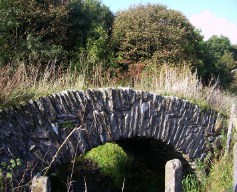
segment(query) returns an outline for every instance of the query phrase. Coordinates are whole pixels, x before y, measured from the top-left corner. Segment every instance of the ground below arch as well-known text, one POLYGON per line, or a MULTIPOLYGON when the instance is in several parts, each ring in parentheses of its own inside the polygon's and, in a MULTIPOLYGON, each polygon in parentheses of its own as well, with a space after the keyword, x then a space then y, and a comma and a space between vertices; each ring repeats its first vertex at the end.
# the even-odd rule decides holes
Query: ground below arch
MULTIPOLYGON (((140 138, 135 138, 133 139, 127 139, 118 141, 113 145, 118 145, 123 148, 123 149, 129 157, 132 162, 127 168, 127 172, 124 177, 125 179, 124 190, 128 192, 134 192, 147 191, 151 192, 156 191, 164 191, 165 178, 165 163, 169 160, 176 158, 180 159, 183 165, 183 169, 184 173, 189 173, 191 169, 187 161, 183 158, 181 153, 177 152, 173 147, 162 142, 157 140, 152 139, 140 138)), ((87 189, 91 192, 96 192, 121 191, 122 183, 121 184, 121 188, 113 183, 113 179, 107 175, 103 175, 100 169, 91 161, 80 161, 75 167, 74 172, 73 183, 72 187, 73 191, 84 192, 85 190, 85 179, 86 181, 87 189)), ((59 173, 64 176, 64 182, 62 177, 53 177, 53 191, 62 191, 66 190, 66 173, 69 177, 71 173, 71 165, 67 166, 61 167, 61 173, 59 173), (62 179, 61 180, 61 185, 60 187, 58 180, 62 179)))

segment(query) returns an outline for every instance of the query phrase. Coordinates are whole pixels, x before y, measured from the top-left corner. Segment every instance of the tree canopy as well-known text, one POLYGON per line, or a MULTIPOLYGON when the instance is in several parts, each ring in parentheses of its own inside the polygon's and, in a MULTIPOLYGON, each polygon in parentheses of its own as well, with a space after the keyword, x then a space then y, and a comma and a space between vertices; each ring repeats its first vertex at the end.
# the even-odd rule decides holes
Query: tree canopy
POLYGON ((230 73, 232 69, 234 69, 236 65, 236 51, 235 47, 231 45, 229 38, 224 36, 218 36, 214 35, 205 42, 206 50, 206 56, 205 67, 208 72, 207 76, 215 75, 215 76, 220 78, 221 84, 226 86, 232 79, 231 73, 230 73))
POLYGON ((86 49, 86 50, 91 48, 90 38, 97 42, 101 34, 95 35, 100 32, 106 36, 108 34, 112 24, 113 14, 109 9, 98 1, 94 0, 75 0, 71 1, 51 0, 0 0, 0 65, 5 65, 11 63, 23 62, 24 63, 41 63, 60 62, 69 63, 70 58, 75 55, 75 51, 86 49))
POLYGON ((159 64, 168 63, 197 63, 197 53, 198 43, 202 38, 199 34, 183 14, 177 11, 168 9, 165 6, 148 4, 146 5, 142 5, 136 6, 124 11, 118 12, 115 18, 113 28, 113 37, 115 41, 116 47, 118 50, 118 54, 122 59, 138 61, 152 60, 159 64))
POLYGON ((35 62, 36 60, 42 62, 42 58, 55 58, 58 53, 62 54, 61 49, 63 43, 67 41, 66 33, 67 25, 67 17, 68 11, 64 5, 59 1, 43 0, 39 1, 31 0, 0 0, 0 18, 1 22, 0 27, 0 45, 1 51, 0 56, 0 60, 2 64, 19 61, 28 62, 35 62))

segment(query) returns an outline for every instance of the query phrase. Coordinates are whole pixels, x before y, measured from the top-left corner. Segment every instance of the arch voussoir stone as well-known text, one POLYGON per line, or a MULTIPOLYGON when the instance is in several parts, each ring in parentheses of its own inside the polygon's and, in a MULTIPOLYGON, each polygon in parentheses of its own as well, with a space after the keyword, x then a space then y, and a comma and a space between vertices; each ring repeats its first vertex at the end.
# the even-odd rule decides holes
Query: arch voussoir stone
POLYGON ((121 139, 126 139, 140 137, 150 138, 160 140, 170 145, 190 159, 203 158, 206 154, 210 145, 210 140, 214 142, 215 138, 214 128, 217 115, 214 111, 203 111, 196 105, 185 100, 170 96, 166 97, 150 92, 144 91, 137 91, 127 88, 107 88, 105 89, 91 89, 83 91, 71 90, 73 91, 65 91, 40 98, 35 101, 30 101, 26 104, 8 108, 0 112, 0 158, 1 162, 6 162, 13 158, 20 158, 24 162, 30 161, 37 162, 45 166, 49 164, 55 154, 59 151, 58 155, 55 161, 55 166, 70 161, 77 152, 77 155, 84 153, 92 148, 107 142, 117 141, 121 139), (65 142, 64 146, 61 145, 65 142))

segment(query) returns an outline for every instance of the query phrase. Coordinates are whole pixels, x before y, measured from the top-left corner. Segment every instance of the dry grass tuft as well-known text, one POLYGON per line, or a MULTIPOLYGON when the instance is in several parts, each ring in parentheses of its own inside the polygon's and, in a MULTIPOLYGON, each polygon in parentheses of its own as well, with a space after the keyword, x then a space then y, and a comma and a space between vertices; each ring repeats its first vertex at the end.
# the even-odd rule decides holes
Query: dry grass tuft
POLYGON ((235 96, 225 91, 221 90, 218 86, 218 80, 212 80, 208 86, 203 86, 201 81, 196 72, 193 72, 188 66, 174 67, 166 65, 162 65, 161 67, 150 70, 143 70, 142 74, 137 77, 135 76, 123 82, 116 82, 116 77, 111 77, 109 70, 104 70, 100 64, 93 66, 90 72, 89 77, 85 71, 81 70, 81 73, 75 70, 64 70, 61 68, 48 67, 44 68, 29 66, 30 67, 20 66, 14 70, 10 67, 6 67, 0 68, 0 107, 4 107, 9 105, 36 98, 40 96, 46 95, 66 89, 81 89, 85 87, 102 87, 129 86, 135 89, 140 89, 154 92, 163 95, 171 95, 186 99, 199 105, 205 108, 211 108, 223 113, 227 114, 230 112, 231 106, 237 100, 235 96))
POLYGON ((84 76, 77 72, 78 71, 66 70, 66 71, 61 68, 56 69, 52 67, 47 67, 43 69, 30 66, 29 67, 21 66, 15 69, 8 66, 0 68, 0 107, 3 107, 31 99, 34 99, 40 96, 46 95, 55 92, 67 89, 72 89, 76 88, 78 89, 82 89, 84 85, 84 76))
POLYGON ((212 79, 208 86, 204 86, 197 74, 197 72, 193 72, 188 66, 177 67, 167 66, 169 65, 164 65, 159 68, 154 69, 151 71, 145 71, 143 74, 141 79, 135 83, 135 88, 140 89, 147 90, 158 93, 162 95, 171 95, 186 99, 191 101, 204 107, 211 108, 218 111, 226 114, 230 114, 231 105, 237 101, 236 97, 232 94, 219 88, 218 83, 219 85, 218 79, 212 79))

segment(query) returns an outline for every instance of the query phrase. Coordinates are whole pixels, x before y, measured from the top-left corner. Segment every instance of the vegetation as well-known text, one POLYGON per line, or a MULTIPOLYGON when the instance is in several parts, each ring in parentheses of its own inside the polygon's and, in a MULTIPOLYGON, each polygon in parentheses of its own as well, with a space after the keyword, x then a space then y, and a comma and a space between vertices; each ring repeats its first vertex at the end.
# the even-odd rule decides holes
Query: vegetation
POLYGON ((198 64, 197 55, 198 43, 202 38, 199 33, 197 33, 191 24, 182 13, 174 10, 169 10, 164 6, 148 4, 149 5, 142 5, 136 6, 124 11, 118 12, 115 18, 113 29, 113 37, 118 49, 118 56, 122 59, 131 60, 137 62, 151 61, 156 63, 157 65, 166 64, 187 64, 196 65, 198 64))
POLYGON ((131 161, 127 155, 122 149, 122 148, 115 144, 109 143, 106 144, 93 149, 86 154, 84 158, 89 159, 96 163, 101 170, 103 174, 112 178, 115 185, 118 189, 122 187, 124 179, 129 173, 129 168, 131 168, 131 161))
POLYGON ((40 67, 28 66, 30 67, 20 66, 15 69, 7 66, 0 68, 0 89, 2 90, 0 94, 0 108, 19 103, 45 95, 65 89, 71 89, 76 88, 81 89, 84 85, 84 78, 78 71, 73 71, 69 69, 65 71, 60 68, 56 69, 52 68, 41 69, 40 67))
POLYGON ((113 15, 109 9, 97 1, 91 0, 82 1, 78 0, 72 1, 48 0, 37 1, 33 0, 28 1, 24 0, 0 0, 0 32, 0 66, 10 65, 18 65, 22 63, 35 66, 44 64, 56 65, 61 64, 68 65, 72 59, 77 63, 77 55, 84 53, 95 55, 100 59, 106 56, 106 47, 107 35, 111 26, 113 15))
MULTIPOLYGON (((89 190, 104 191, 119 191, 123 190, 135 192, 144 191, 151 191, 151 192, 159 190, 160 191, 164 191, 164 173, 163 171, 164 167, 163 163, 159 162, 156 157, 161 158, 156 155, 151 158, 155 161, 147 160, 151 157, 149 153, 143 151, 146 147, 139 150, 139 154, 129 152, 126 154, 120 146, 120 144, 112 143, 106 143, 105 145, 99 146, 95 148, 83 155, 76 157, 75 162, 72 180, 76 184, 83 176, 89 190), (146 158, 142 155, 148 156, 150 157, 146 158), (146 163, 150 162, 149 165, 146 163), (103 186, 100 184, 103 183, 103 186)), ((71 175, 72 163, 67 166, 66 170, 70 170, 65 172, 58 171, 58 176, 55 180, 59 181, 63 184, 70 183, 65 176, 66 174, 71 175)), ((157 147, 157 141, 153 141, 148 143, 153 149, 157 147)), ((58 191, 66 191, 61 189, 64 186, 58 187, 59 182, 55 182, 53 189, 57 187, 58 191)), ((143 139, 138 146, 144 143, 143 139)), ((144 145, 147 145, 146 140, 144 145)), ((151 152, 153 150, 147 149, 151 152)))
MULTIPOLYGON (((93 149, 82 156, 76 158, 75 170, 73 179, 76 183, 82 175, 85 177, 87 182, 94 187, 97 187, 98 191, 101 188, 95 184, 107 180, 104 183, 104 190, 120 191, 122 187, 127 191, 157 191, 157 189, 163 189, 164 187, 159 174, 157 175, 150 170, 146 174, 146 171, 142 165, 144 162, 137 164, 139 161, 135 162, 131 154, 127 155, 120 146, 114 143, 108 143, 93 149), (98 176, 97 169, 101 172, 98 176), (100 181, 92 177, 100 178, 100 181)), ((185 175, 182 182, 183 190, 185 192, 206 192, 227 191, 231 191, 232 183, 232 167, 233 163, 232 154, 229 156, 223 156, 218 153, 215 154, 219 156, 210 163, 211 167, 209 167, 201 162, 197 163, 198 165, 199 176, 198 177, 194 174, 189 174, 185 175), (208 175, 202 170, 207 169, 209 173, 208 175)), ((64 183, 59 189, 69 181, 65 178, 62 183, 64 183)), ((57 181, 61 180, 64 178, 57 178, 57 181)), ((60 174, 65 176, 65 171, 60 174)), ((57 186, 58 182, 54 185, 57 186)), ((68 173, 70 176, 71 172, 68 173)))
POLYGON ((232 168, 233 162, 232 153, 230 156, 226 157, 221 157, 221 159, 219 160, 214 160, 213 164, 212 165, 210 173, 207 179, 207 183, 206 186, 207 190, 212 191, 225 191, 229 190, 231 191, 233 183, 232 179, 233 179, 232 173, 233 171, 233 166, 232 168))
MULTIPOLYGON (((237 78, 236 68, 237 60, 237 45, 232 45, 229 39, 223 36, 214 36, 205 42, 199 31, 195 29, 182 13, 157 4, 138 5, 114 14, 98 0, 10 0, 0 0, 0 108, 20 103, 66 89, 83 89, 89 87, 116 86, 128 86, 132 88, 148 90, 163 95, 172 95, 187 99, 205 108, 211 108, 225 114, 229 113, 232 103, 236 102, 237 78)), ((208 177, 204 177, 201 183, 192 175, 187 176, 184 180, 185 187, 184 191, 222 191, 227 189, 230 185, 231 158, 218 157, 211 162, 212 166, 208 177)), ((111 145, 106 145, 98 149, 102 153, 111 155, 111 159, 97 156, 97 152, 88 153, 87 157, 95 159, 105 174, 110 174, 120 186, 123 180, 120 167, 116 167, 116 162, 122 163, 128 160, 125 153, 111 145)), ((69 121, 63 125, 65 129, 72 128, 69 121)), ((0 189, 4 189, 4 184, 0 178, 0 189)))
POLYGON ((216 36, 213 36, 205 42, 207 48, 206 51, 207 56, 206 57, 205 66, 207 73, 208 77, 212 74, 216 76, 219 76, 221 85, 227 87, 229 83, 233 80, 233 76, 231 74, 231 70, 235 68, 237 63, 236 59, 236 51, 235 46, 231 45, 230 41, 227 37, 221 36, 220 37, 216 36))
POLYGON ((18 168, 20 168, 22 166, 22 162, 20 158, 16 158, 18 159, 10 159, 9 162, 1 162, 0 177, 0 191, 4 192, 9 190, 9 185, 12 190, 13 190, 13 182, 12 182, 14 171, 15 170, 18 168))
MULTIPOLYGON (((199 172, 199 176, 192 174, 187 175, 183 180, 183 191, 186 192, 207 192, 224 191, 228 192, 229 191, 233 191, 232 187, 233 183, 233 151, 231 150, 227 156, 224 155, 225 151, 224 147, 226 143, 226 139, 224 134, 221 142, 223 147, 221 150, 216 150, 214 153, 214 158, 210 159, 208 165, 203 162, 199 162, 198 165, 197 171, 199 172)), ((233 145, 234 141, 232 144, 232 148, 234 146, 233 145)))
POLYGON ((110 73, 100 75, 111 78, 115 76, 122 81, 139 74, 145 69, 166 64, 176 66, 189 65, 193 70, 197 69, 198 75, 207 83, 213 75, 220 78, 220 84, 235 89, 235 85, 233 79, 235 75, 229 72, 235 68, 237 56, 237 50, 235 45, 231 45, 229 39, 223 36, 219 37, 215 36, 205 42, 199 31, 195 29, 182 13, 157 4, 140 5, 114 14, 98 0, 69 0, 65 1, 53 0, 31 1, 21 0, 0 0, 0 66, 11 66, 12 69, 21 65, 39 67, 44 70, 47 66, 55 68, 59 66, 66 70, 73 66, 80 72, 83 70, 90 80, 93 74, 92 71, 102 72, 106 68, 110 73))
POLYGON ((87 80, 85 73, 81 73, 76 70, 69 69, 65 72, 60 68, 56 69, 52 68, 47 68, 41 72, 41 68, 37 68, 32 66, 27 69, 22 65, 15 70, 7 66, 0 69, 0 87, 2 91, 0 93, 0 108, 3 108, 7 106, 21 103, 49 94, 67 89, 83 89, 87 87, 99 87, 102 85, 107 86, 129 86, 133 88, 146 90, 158 93, 162 95, 174 95, 191 101, 197 104, 203 108, 211 108, 228 115, 230 111, 232 103, 236 101, 236 97, 228 92, 221 89, 217 86, 218 82, 213 81, 208 86, 204 86, 201 82, 196 72, 192 74, 192 70, 188 67, 171 67, 167 65, 164 65, 159 68, 148 69, 141 74, 141 76, 135 76, 124 82, 116 82, 117 78, 115 77, 110 79, 110 83, 107 78, 102 78, 97 71, 93 71, 94 80, 87 80))
POLYGON ((218 160, 214 160, 214 162, 212 162, 212 167, 210 168, 210 172, 208 176, 206 175, 202 175, 202 177, 200 181, 195 175, 187 175, 183 180, 183 191, 186 192, 205 192, 226 191, 234 191, 232 190, 233 180, 232 182, 233 177, 232 175, 233 169, 232 164, 233 166, 233 158, 231 157, 222 157, 218 160))

